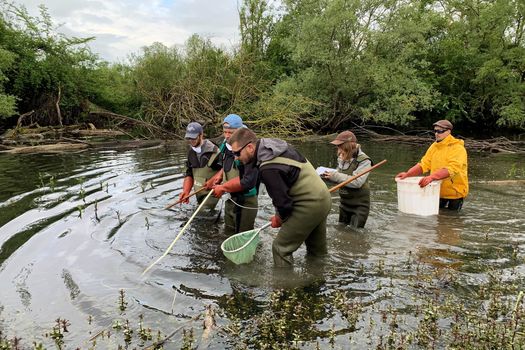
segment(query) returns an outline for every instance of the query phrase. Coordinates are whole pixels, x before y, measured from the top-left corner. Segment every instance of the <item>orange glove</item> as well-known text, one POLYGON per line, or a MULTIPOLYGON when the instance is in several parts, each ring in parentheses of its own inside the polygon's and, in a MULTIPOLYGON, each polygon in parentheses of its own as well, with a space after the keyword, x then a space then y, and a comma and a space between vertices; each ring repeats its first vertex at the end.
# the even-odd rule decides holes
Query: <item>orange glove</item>
POLYGON ((273 228, 277 228, 281 227, 282 223, 282 222, 281 218, 277 215, 273 215, 271 218, 271 227, 273 228))
POLYGON ((426 186, 432 182, 432 181, 437 180, 443 179, 449 177, 449 173, 447 169, 446 168, 442 168, 433 173, 428 176, 422 178, 419 182, 419 186, 422 188, 426 186))
POLYGON ((240 177, 236 177, 226 182, 221 185, 217 185, 213 187, 214 192, 213 195, 218 198, 220 198, 225 192, 232 193, 239 192, 243 189, 242 188, 240 181, 240 177))
POLYGON ((189 202, 189 198, 187 198, 189 195, 192 189, 194 181, 192 177, 187 175, 184 179, 183 186, 183 190, 181 194, 179 196, 179 201, 182 203, 188 204, 189 202))
POLYGON ((204 187, 208 190, 211 190, 214 186, 219 184, 222 182, 223 170, 224 169, 220 169, 215 175, 209 179, 204 183, 204 187))
POLYGON ((408 172, 404 172, 398 173, 395 177, 395 178, 404 179, 408 177, 417 176, 422 174, 423 172, 423 170, 420 164, 418 163, 407 171, 408 172))

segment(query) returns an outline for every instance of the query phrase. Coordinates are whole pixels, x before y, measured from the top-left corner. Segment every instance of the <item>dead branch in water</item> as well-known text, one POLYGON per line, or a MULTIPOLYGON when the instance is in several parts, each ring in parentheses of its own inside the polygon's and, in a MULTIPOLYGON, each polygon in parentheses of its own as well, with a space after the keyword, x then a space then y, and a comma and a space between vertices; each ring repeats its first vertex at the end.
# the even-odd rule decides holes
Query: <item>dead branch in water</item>
MULTIPOLYGON (((470 151, 486 152, 493 153, 509 153, 513 154, 518 153, 525 153, 525 141, 512 141, 505 137, 500 137, 483 140, 476 140, 455 135, 456 138, 463 139, 465 143, 465 148, 470 151)), ((367 128, 359 126, 355 126, 358 128, 353 130, 355 134, 359 135, 359 134, 368 136, 372 141, 385 142, 393 142, 405 144, 428 146, 434 142, 434 135, 422 136, 408 135, 398 132, 402 135, 388 135, 380 134, 367 128)))
MULTIPOLYGON (((420 135, 409 135, 398 130, 382 126, 363 126, 354 124, 353 132, 357 135, 365 135, 373 141, 386 142, 393 142, 414 145, 419 145, 427 147, 434 142, 434 135, 426 130, 412 130, 412 132, 416 132, 420 135), (382 129, 397 133, 399 135, 390 135, 380 134, 372 130, 372 128, 382 129)), ((505 137, 499 137, 483 140, 476 140, 455 135, 453 136, 465 141, 465 148, 470 151, 486 152, 493 153, 525 153, 525 141, 512 141, 505 137)))
POLYGON ((185 139, 181 136, 168 131, 161 127, 141 120, 132 118, 127 116, 105 111, 93 111, 88 114, 93 115, 97 115, 102 116, 120 121, 134 125, 140 126, 146 128, 151 135, 156 135, 156 134, 172 136, 182 140, 185 139))
POLYGON ((33 146, 28 146, 16 147, 0 152, 5 153, 21 154, 34 153, 52 153, 68 151, 75 151, 82 150, 90 146, 89 145, 74 143, 76 144, 70 143, 56 143, 52 144, 33 146))

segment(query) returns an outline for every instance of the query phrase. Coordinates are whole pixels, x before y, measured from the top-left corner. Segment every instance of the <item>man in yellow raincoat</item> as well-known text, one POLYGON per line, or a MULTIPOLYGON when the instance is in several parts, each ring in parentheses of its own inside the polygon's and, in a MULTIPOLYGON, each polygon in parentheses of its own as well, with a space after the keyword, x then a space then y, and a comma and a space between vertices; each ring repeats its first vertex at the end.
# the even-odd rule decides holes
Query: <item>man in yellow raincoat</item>
POLYGON ((430 171, 430 175, 423 177, 419 183, 420 187, 424 187, 433 181, 438 180, 442 180, 440 191, 440 208, 445 208, 459 211, 469 190, 468 180, 467 155, 463 140, 454 138, 451 134, 454 125, 449 120, 439 120, 433 124, 436 140, 429 148, 419 163, 412 167, 406 172, 402 172, 396 175, 396 178, 403 179, 407 177, 420 175, 430 171))

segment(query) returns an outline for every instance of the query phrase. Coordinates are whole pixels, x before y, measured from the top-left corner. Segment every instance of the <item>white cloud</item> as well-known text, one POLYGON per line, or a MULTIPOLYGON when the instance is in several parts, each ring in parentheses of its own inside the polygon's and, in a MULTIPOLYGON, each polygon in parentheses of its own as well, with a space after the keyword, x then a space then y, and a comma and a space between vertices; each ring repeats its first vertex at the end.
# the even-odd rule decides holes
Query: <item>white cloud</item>
POLYGON ((125 60, 129 54, 139 52, 141 47, 150 45, 155 42, 160 42, 168 46, 181 45, 194 33, 210 38, 215 44, 230 48, 238 42, 239 36, 238 0, 156 0, 150 1, 128 0, 66 0, 15 0, 15 3, 26 7, 30 14, 38 14, 38 4, 44 4, 48 9, 49 13, 56 24, 61 24, 59 31, 69 36, 84 37, 97 37, 89 45, 94 53, 99 54, 101 58, 110 61, 125 60))

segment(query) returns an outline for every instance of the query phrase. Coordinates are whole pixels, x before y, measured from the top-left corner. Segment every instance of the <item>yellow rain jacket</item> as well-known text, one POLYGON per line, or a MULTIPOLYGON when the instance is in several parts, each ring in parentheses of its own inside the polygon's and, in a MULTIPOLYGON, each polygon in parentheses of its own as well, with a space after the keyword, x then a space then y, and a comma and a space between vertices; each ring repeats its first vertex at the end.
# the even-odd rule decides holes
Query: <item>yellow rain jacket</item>
POLYGON ((433 173, 438 170, 444 168, 448 170, 450 176, 442 180, 440 192, 440 198, 451 199, 465 198, 469 192, 467 164, 467 153, 464 145, 464 141, 454 138, 451 134, 439 142, 434 142, 429 148, 421 160, 420 164, 424 173, 428 172, 433 173))

